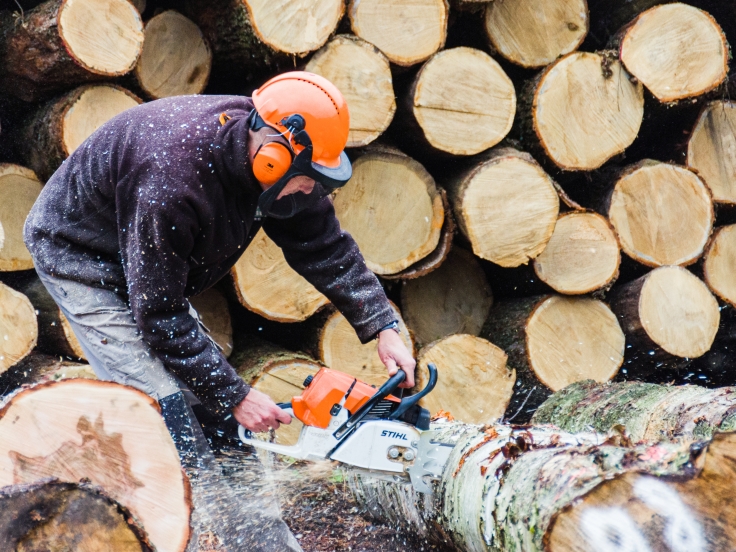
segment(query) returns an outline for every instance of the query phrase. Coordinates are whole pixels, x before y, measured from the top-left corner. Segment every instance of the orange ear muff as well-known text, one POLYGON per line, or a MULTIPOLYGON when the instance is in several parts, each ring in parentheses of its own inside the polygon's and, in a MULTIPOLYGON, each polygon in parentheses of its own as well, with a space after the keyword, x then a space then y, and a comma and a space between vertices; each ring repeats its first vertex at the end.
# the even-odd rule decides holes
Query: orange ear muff
POLYGON ((285 145, 278 142, 270 142, 260 147, 253 160, 253 173, 257 180, 264 185, 271 186, 277 182, 288 170, 292 162, 292 156, 290 151, 285 145))

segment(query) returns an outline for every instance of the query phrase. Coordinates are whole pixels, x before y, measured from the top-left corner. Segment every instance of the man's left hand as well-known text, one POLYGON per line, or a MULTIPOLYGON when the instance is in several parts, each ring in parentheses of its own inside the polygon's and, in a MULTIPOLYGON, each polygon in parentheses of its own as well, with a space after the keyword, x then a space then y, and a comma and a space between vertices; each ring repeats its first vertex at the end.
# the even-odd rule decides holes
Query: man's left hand
POLYGON ((406 378, 400 387, 405 388, 410 388, 415 385, 414 378, 414 374, 416 362, 411 353, 407 348, 398 333, 392 329, 388 329, 379 333, 377 350, 380 359, 387 369, 390 377, 397 373, 400 366, 406 374, 406 378))

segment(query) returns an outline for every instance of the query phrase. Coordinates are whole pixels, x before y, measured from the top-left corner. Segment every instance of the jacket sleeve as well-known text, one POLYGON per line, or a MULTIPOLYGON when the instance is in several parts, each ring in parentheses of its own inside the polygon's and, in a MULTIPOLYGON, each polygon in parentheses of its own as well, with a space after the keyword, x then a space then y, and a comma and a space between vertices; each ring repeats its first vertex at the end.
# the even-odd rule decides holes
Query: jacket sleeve
POLYGON ((128 190, 125 197, 118 197, 118 220, 121 252, 127 282, 131 310, 144 340, 169 370, 182 379, 208 410, 218 415, 227 413, 247 395, 249 388, 214 345, 199 329, 197 321, 189 314, 189 304, 184 295, 189 269, 187 261, 191 253, 195 238, 200 230, 194 204, 195 198, 170 193, 172 187, 159 182, 144 182, 135 186, 134 192, 128 190))
POLYGON ((355 241, 347 232, 342 231, 336 217, 331 198, 327 197, 318 202, 315 206, 288 219, 280 220, 267 218, 263 225, 264 231, 282 250, 289 265, 329 299, 332 303, 346 318, 355 330, 361 342, 365 343, 374 338, 378 331, 397 318, 376 276, 368 269, 355 241))

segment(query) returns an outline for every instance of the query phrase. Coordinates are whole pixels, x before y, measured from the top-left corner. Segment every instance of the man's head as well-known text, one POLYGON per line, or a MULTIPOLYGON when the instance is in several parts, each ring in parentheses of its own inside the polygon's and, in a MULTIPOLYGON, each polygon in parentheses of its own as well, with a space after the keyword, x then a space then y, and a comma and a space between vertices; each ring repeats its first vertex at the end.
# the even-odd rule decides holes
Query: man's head
POLYGON ((272 79, 253 93, 253 101, 256 108, 250 117, 250 139, 249 154, 254 174, 264 191, 259 200, 259 206, 263 214, 277 218, 286 218, 307 207, 348 181, 353 172, 344 150, 349 130, 349 116, 346 102, 338 89, 323 77, 305 72, 289 72, 272 79))

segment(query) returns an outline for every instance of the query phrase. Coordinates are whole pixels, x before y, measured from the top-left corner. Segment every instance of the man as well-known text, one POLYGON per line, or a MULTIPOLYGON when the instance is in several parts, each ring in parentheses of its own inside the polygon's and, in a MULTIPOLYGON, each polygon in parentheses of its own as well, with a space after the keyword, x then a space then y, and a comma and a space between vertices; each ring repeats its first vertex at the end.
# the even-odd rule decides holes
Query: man
POLYGON ((346 102, 336 87, 324 78, 305 72, 290 72, 268 81, 249 98, 237 96, 190 96, 162 99, 133 108, 104 124, 69 157, 47 183, 26 222, 25 239, 41 279, 70 322, 90 364, 100 378, 136 387, 159 400, 166 423, 185 462, 197 457, 197 432, 186 397, 190 390, 211 414, 224 418, 232 417, 255 433, 290 422, 290 418, 268 397, 243 382, 200 326, 186 298, 208 289, 228 272, 261 226, 283 251, 288 263, 325 295, 349 320, 363 343, 378 337, 378 352, 391 375, 401 366, 407 373, 405 388, 413 385, 414 360, 395 331, 395 318, 379 282, 367 268, 353 239, 339 228, 329 193, 347 182, 352 172, 344 150, 350 125, 346 102))

